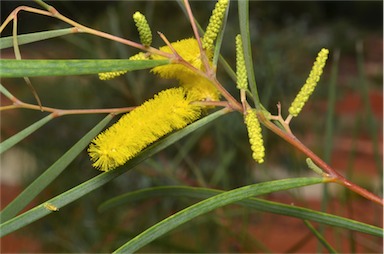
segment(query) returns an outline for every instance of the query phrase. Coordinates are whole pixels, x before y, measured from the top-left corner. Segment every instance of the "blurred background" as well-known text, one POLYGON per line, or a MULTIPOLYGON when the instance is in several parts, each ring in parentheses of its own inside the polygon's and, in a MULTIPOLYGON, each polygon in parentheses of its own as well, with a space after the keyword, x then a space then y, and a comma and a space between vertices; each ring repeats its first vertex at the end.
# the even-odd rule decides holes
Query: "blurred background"
MULTIPOLYGON (((277 113, 276 104, 281 101, 284 118, 292 100, 305 81, 319 50, 324 47, 331 51, 323 76, 315 92, 299 117, 294 119, 291 126, 293 131, 307 146, 354 182, 382 196, 383 83, 383 1, 250 1, 250 23, 255 74, 262 103, 272 113, 277 113), (334 130, 331 134, 331 145, 325 135, 328 101, 331 84, 335 84, 334 130)), ((162 219, 197 201, 188 199, 156 198, 143 202, 125 205, 103 213, 96 211, 101 203, 117 195, 144 188, 167 185, 201 186, 227 190, 254 183, 291 177, 300 177, 314 175, 306 166, 304 156, 268 130, 264 130, 266 153, 265 164, 259 165, 252 160, 247 134, 241 114, 232 113, 201 129, 106 185, 61 210, 1 239, 1 252, 109 252, 162 219)), ((236 206, 229 206, 200 217, 170 233, 140 251, 148 252, 316 252, 316 241, 302 221, 277 215, 262 213, 236 206)), ((100 81, 97 76, 41 77, 31 79, 44 106, 69 109, 123 107, 138 105, 163 89, 177 85, 175 81, 158 79, 145 69, 108 81, 100 81)), ((60 157, 78 140, 105 116, 103 115, 60 116, 1 156, 1 208, 5 207, 21 191, 60 157)), ((64 15, 84 25, 135 41, 140 41, 131 15, 138 10, 146 15, 154 34, 153 46, 164 46, 156 31, 163 32, 170 42, 194 36, 189 23, 176 1, 47 1, 64 15)), ((21 46, 21 54, 24 59, 90 59, 127 58, 139 51, 123 45, 86 34, 76 34, 21 46)), ((376 225, 382 225, 382 208, 337 186, 328 185, 329 197, 326 206, 327 212, 376 225)), ((37 205, 99 174, 91 165, 85 150, 54 183, 40 195, 28 208, 37 205)), ((343 230, 326 227, 326 238, 341 252, 359 252, 382 253, 382 239, 343 230)), ((323 186, 314 186, 288 192, 271 194, 262 198, 320 210, 324 194, 323 186)), ((46 115, 41 112, 26 110, 1 111, 1 141, 5 140, 46 115)), ((52 18, 24 12, 19 12, 18 34, 65 28, 70 26, 52 18)), ((232 1, 221 54, 235 68, 234 38, 238 32, 237 2, 232 1)), ((36 102, 23 79, 2 79, 1 83, 19 99, 31 103, 36 102)), ((191 1, 192 10, 198 22, 205 29, 215 2, 211 1, 191 1)), ((41 8, 32 1, 1 1, 1 23, 19 4, 41 8)), ((232 94, 238 94, 234 83, 219 64, 217 77, 232 94)), ((1 50, 1 58, 14 58, 13 49, 1 50)), ((12 26, 8 25, 1 37, 12 35, 12 26)), ((9 105, 9 101, 2 95, 1 105, 9 105)))

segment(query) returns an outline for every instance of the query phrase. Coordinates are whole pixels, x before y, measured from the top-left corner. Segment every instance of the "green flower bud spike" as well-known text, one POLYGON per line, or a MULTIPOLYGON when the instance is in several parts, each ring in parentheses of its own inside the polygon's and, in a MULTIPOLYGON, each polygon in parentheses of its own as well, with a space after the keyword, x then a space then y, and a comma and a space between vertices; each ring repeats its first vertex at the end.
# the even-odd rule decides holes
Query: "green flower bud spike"
POLYGON ((245 117, 245 123, 247 127, 251 148, 253 152, 253 154, 252 155, 256 162, 260 163, 260 164, 264 162, 265 150, 263 143, 263 141, 260 124, 257 118, 255 110, 250 109, 246 112, 245 117))
POLYGON ((148 23, 144 15, 139 12, 135 12, 133 16, 133 18, 139 33, 141 43, 145 46, 150 46, 152 42, 152 33, 148 23))
POLYGON ((313 66, 308 78, 298 94, 292 103, 289 109, 289 114, 295 117, 299 114, 309 97, 313 92, 319 80, 328 57, 329 51, 328 49, 323 48, 319 53, 313 66))
POLYGON ((223 20, 223 18, 229 3, 229 0, 218 0, 213 11, 211 16, 203 38, 202 43, 203 48, 207 50, 211 50, 214 46, 214 42, 221 28, 223 20))
POLYGON ((240 35, 239 33, 236 37, 236 68, 237 84, 237 88, 241 90, 247 90, 248 85, 247 78, 247 74, 244 57, 242 40, 240 35))
MULTIPOLYGON (((119 76, 123 75, 129 71, 122 70, 124 71, 117 71, 98 73, 98 75, 100 80, 109 80, 119 76)), ((146 54, 142 52, 139 53, 130 57, 129 60, 147 60, 148 58, 146 54)))

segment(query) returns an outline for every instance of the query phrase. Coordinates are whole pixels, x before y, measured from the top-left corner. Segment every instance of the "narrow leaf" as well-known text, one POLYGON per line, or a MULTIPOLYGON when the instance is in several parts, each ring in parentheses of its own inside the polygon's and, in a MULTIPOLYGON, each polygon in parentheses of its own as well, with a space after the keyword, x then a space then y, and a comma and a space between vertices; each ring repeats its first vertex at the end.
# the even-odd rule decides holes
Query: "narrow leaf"
MULTIPOLYGON (((383 166, 382 152, 380 152, 380 147, 379 143, 380 137, 378 136, 379 130, 379 126, 377 121, 382 121, 375 118, 370 101, 369 94, 369 87, 365 72, 366 69, 364 55, 364 50, 362 41, 358 41, 356 44, 357 61, 358 75, 358 79, 357 92, 360 96, 362 100, 364 113, 366 118, 365 123, 369 131, 369 135, 372 142, 372 147, 374 155, 374 159, 379 177, 382 179, 383 175, 382 164, 383 166)), ((383 185, 383 181, 380 181, 380 187, 377 189, 382 189, 383 185)))
POLYGON ((305 224, 314 235, 315 235, 319 242, 320 243, 327 249, 329 253, 337 253, 337 252, 326 240, 321 233, 314 228, 309 222, 305 220, 304 222, 305 224))
POLYGON ((54 118, 54 114, 51 114, 43 118, 11 137, 0 143, 0 154, 1 154, 9 149, 28 136, 32 133, 34 132, 47 123, 54 118))
MULTIPOLYGON (((18 45, 21 45, 43 40, 57 37, 73 33, 74 32, 73 28, 65 28, 67 29, 62 29, 47 31, 18 35, 17 38, 18 45)), ((2 49, 9 48, 13 46, 13 36, 10 36, 6 37, 0 38, 0 49, 2 49)))
POLYGON ((336 50, 333 56, 333 60, 331 74, 331 79, 329 83, 328 93, 327 100, 327 111, 325 124, 324 141, 324 155, 323 157, 325 162, 330 162, 331 154, 333 150, 334 134, 336 121, 335 120, 335 115, 336 95, 337 91, 336 89, 338 73, 339 66, 340 50, 336 50))
POLYGON ((26 60, 4 59, 0 59, 0 77, 25 77, 48 76, 82 75, 85 74, 96 74, 101 72, 116 71, 121 71, 125 70, 130 71, 151 68, 169 63, 169 60, 125 60, 119 59, 97 60, 26 60))
POLYGON ((78 155, 90 142, 106 125, 112 118, 111 114, 106 117, 92 129, 61 157, 33 182, 6 207, 0 212, 0 218, 1 222, 8 220, 13 217, 26 206, 43 190, 55 179, 61 174, 64 170, 78 155))
POLYGON ((246 186, 222 193, 202 201, 178 212, 149 228, 122 246, 113 253, 133 253, 147 244, 158 238, 171 230, 196 217, 211 211, 215 209, 253 196, 260 195, 283 190, 321 183, 325 180, 321 178, 296 178, 292 179, 287 179, 260 183, 246 186))
MULTIPOLYGON (((221 110, 211 114, 206 117, 195 122, 155 143, 146 149, 136 157, 123 166, 108 172, 102 173, 91 179, 57 196, 45 202, 50 204, 59 209, 72 202, 80 198, 107 183, 116 177, 122 174, 136 166, 144 160, 174 143, 189 134, 203 126, 222 116, 229 112, 225 109, 221 110)), ((20 215, 1 224, 0 225, 0 238, 43 217, 52 212, 44 207, 44 203, 20 215)))
POLYGON ((8 99, 13 100, 14 98, 14 97, 1 83, 0 85, 0 92, 5 95, 8 99))
MULTIPOLYGON (((349 219, 330 214, 296 206, 288 205, 256 198, 249 198, 239 201, 237 201, 236 204, 251 208, 260 211, 283 215, 297 218, 305 220, 309 220, 332 226, 339 227, 364 233, 370 234, 375 236, 382 237, 383 233, 382 229, 377 227, 349 219)), ((201 199, 211 198, 212 196, 224 193, 224 191, 212 189, 181 186, 167 186, 163 187, 157 187, 144 189, 124 194, 111 199, 101 204, 99 208, 100 213, 108 210, 113 209, 124 204, 129 204, 146 199, 158 197, 187 197, 201 199)))
POLYGON ((261 103, 259 98, 254 71, 252 56, 251 44, 249 24, 249 0, 242 0, 238 2, 239 21, 240 27, 240 32, 242 39, 243 44, 245 61, 247 72, 250 88, 256 108, 260 110, 260 103, 261 103))

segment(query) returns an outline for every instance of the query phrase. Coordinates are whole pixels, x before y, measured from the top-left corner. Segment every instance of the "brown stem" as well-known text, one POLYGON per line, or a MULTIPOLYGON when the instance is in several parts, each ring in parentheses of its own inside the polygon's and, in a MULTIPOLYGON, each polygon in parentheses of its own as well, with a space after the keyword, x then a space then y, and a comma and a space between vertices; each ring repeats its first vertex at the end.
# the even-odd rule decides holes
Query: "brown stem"
POLYGON ((60 20, 77 28, 79 32, 82 32, 92 34, 101 37, 119 42, 123 44, 131 46, 139 49, 145 51, 162 56, 167 58, 171 58, 172 54, 164 52, 152 47, 147 47, 141 44, 116 36, 103 32, 87 27, 76 22, 68 18, 61 14, 52 6, 46 4, 47 11, 25 6, 21 6, 15 9, 1 26, 0 33, 8 23, 15 18, 18 12, 22 10, 34 13, 52 17, 56 18, 60 20))
POLYGON ((261 122, 269 129, 292 145, 302 152, 307 156, 312 159, 312 161, 325 171, 326 175, 330 182, 334 182, 342 185, 360 195, 383 206, 384 206, 384 200, 381 198, 361 187, 353 183, 348 180, 343 176, 336 171, 314 153, 307 147, 303 144, 293 135, 286 132, 279 128, 267 119, 262 112, 258 112, 258 117, 261 122))
POLYGON ((44 15, 51 16, 50 12, 45 11, 38 9, 26 6, 20 6, 10 13, 10 14, 5 21, 1 24, 0 29, 0 33, 2 32, 5 27, 6 27, 9 22, 13 20, 16 15, 17 17, 17 13, 22 10, 33 13, 44 15))
POLYGON ((242 107, 240 103, 219 83, 216 77, 216 73, 215 69, 212 68, 209 63, 208 58, 203 48, 200 36, 197 27, 192 11, 190 7, 189 2, 188 0, 184 0, 184 2, 193 31, 199 47, 201 61, 203 62, 205 69, 204 76, 212 82, 220 92, 223 96, 226 100, 227 99, 230 104, 231 108, 235 110, 240 111, 242 110, 242 107))
POLYGON ((170 49, 173 53, 173 62, 176 63, 181 64, 188 68, 199 75, 204 77, 211 81, 223 96, 229 103, 229 107, 230 107, 235 110, 240 111, 242 110, 241 105, 226 89, 222 86, 216 78, 216 75, 212 75, 212 71, 208 71, 204 72, 199 69, 195 67, 190 63, 181 57, 172 46, 171 44, 166 37, 162 33, 158 32, 160 36, 170 49))
POLYGON ((109 113, 115 113, 115 114, 128 112, 132 110, 137 107, 112 108, 102 109, 72 109, 70 110, 66 109, 62 109, 47 107, 35 105, 22 102, 15 97, 11 100, 13 101, 13 105, 11 105, 0 107, 0 111, 8 110, 13 109, 23 108, 25 109, 40 110, 42 109, 44 111, 53 113, 55 117, 60 116, 66 115, 83 114, 109 113))
POLYGON ((193 31, 196 39, 197 40, 200 52, 200 57, 204 65, 205 69, 207 73, 215 73, 214 71, 212 72, 208 59, 203 48, 201 40, 197 27, 191 8, 188 0, 184 0, 184 2, 192 28, 193 31))
POLYGON ((226 101, 194 101, 190 103, 191 105, 206 106, 225 107, 228 108, 232 110, 232 108, 228 102, 226 101))

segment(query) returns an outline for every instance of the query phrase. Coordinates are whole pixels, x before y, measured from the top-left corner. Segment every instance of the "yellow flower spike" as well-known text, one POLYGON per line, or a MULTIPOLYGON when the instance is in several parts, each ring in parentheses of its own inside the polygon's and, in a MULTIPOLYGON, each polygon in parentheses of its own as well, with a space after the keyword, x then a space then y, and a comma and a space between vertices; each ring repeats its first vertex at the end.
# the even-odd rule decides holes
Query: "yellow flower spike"
MULTIPOLYGON (((207 80, 181 64, 167 64, 169 65, 164 65, 153 68, 151 71, 163 78, 169 79, 174 78, 179 80, 181 86, 182 86, 193 95, 194 100, 208 100, 215 101, 219 100, 220 95, 216 87, 207 80)), ((204 67, 200 57, 200 50, 196 39, 191 38, 178 41, 171 44, 178 54, 185 60, 198 69, 203 70, 204 67)), ((173 53, 167 45, 159 49, 164 52, 173 53)), ((163 57, 156 55, 152 55, 152 59, 156 60, 160 59, 164 59, 163 57)), ((209 60, 212 60, 212 51, 206 51, 209 60)))
POLYGON ((133 18, 135 23, 138 30, 141 43, 145 46, 150 46, 152 42, 152 33, 149 25, 144 15, 137 11, 137 12, 134 13, 133 18))
MULTIPOLYGON (((200 57, 200 50, 196 39, 192 38, 180 40, 171 44, 176 51, 184 60, 188 62, 196 68, 202 71, 204 67, 200 57)), ((197 75, 194 72, 183 65, 179 64, 168 64, 153 68, 151 71, 163 78, 169 79, 174 78, 178 79, 179 81, 186 82, 190 81, 191 74, 197 75)), ((167 46, 162 46, 160 50, 167 53, 173 53, 171 49, 167 46)), ((152 59, 157 60, 165 59, 164 57, 156 55, 152 55, 152 59)), ((212 59, 212 51, 207 52, 208 59, 212 59)))
POLYGON ((218 0, 213 11, 211 16, 202 41, 202 45, 204 49, 211 50, 214 46, 214 42, 221 28, 223 20, 223 18, 229 3, 229 0, 218 0))
POLYGON ((328 57, 329 51, 328 49, 323 48, 318 54, 308 78, 298 94, 292 103, 289 109, 289 114, 295 117, 299 114, 309 97, 313 92, 319 80, 328 57))
POLYGON ((247 78, 247 74, 244 57, 242 40, 240 35, 239 33, 236 37, 236 68, 237 84, 237 88, 241 90, 247 90, 248 85, 247 78))
POLYGON ((246 112, 245 117, 245 123, 247 127, 251 148, 253 152, 252 156, 253 156, 254 160, 259 163, 263 163, 264 162, 265 150, 263 143, 263 141, 260 124, 257 118, 255 110, 250 109, 246 112))
POLYGON ((191 78, 189 82, 185 83, 181 83, 181 86, 188 92, 190 96, 193 101, 218 101, 220 97, 220 93, 219 92, 214 85, 209 82, 210 81, 206 79, 197 75, 193 76, 191 74, 191 78))
POLYGON ((199 118, 203 107, 190 104, 192 100, 188 95, 184 89, 180 87, 165 90, 154 96, 154 98, 147 101, 124 116, 107 130, 101 133, 93 140, 88 149, 94 167, 103 171, 109 171, 125 163, 136 155, 146 147, 168 133, 183 128, 188 124, 199 118))
MULTIPOLYGON (((98 75, 100 80, 109 80, 119 76, 123 75, 129 71, 113 71, 111 72, 107 72, 99 73, 98 75)), ((129 60, 147 60, 148 58, 145 53, 141 52, 137 54, 130 57, 129 60)))

